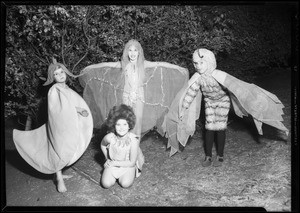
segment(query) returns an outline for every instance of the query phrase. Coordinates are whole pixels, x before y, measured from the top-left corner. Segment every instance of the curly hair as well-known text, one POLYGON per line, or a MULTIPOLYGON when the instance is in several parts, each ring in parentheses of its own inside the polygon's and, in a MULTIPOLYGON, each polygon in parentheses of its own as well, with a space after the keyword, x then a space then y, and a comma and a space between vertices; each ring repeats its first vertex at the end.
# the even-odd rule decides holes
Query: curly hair
POLYGON ((115 106, 110 110, 108 116, 106 120, 106 126, 107 126, 109 131, 115 133, 115 126, 117 122, 119 119, 123 119, 126 120, 129 126, 129 130, 131 130, 134 128, 136 121, 136 117, 135 115, 132 107, 124 104, 120 104, 122 105, 115 106))

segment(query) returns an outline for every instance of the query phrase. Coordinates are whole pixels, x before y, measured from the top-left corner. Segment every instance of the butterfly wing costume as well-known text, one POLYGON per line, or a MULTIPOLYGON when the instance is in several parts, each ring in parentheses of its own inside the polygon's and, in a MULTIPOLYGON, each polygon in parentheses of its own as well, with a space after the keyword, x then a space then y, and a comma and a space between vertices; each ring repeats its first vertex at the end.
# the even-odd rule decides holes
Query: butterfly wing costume
MULTIPOLYGON (((188 80, 188 72, 185 68, 180 69, 168 63, 152 62, 144 61, 145 79, 143 83, 140 87, 140 91, 144 91, 143 105, 142 128, 141 132, 145 133, 156 126, 158 131, 162 132, 161 127, 165 115, 168 111, 171 104, 174 98, 179 91, 188 80)), ((83 93, 83 97, 90 108, 93 116, 95 128, 100 128, 105 121, 109 111, 114 106, 123 103, 123 98, 125 83, 125 76, 121 66, 121 62, 109 62, 87 66, 82 72, 79 81, 84 89, 83 93)))
POLYGON ((167 113, 172 102, 177 93, 188 80, 189 75, 188 70, 179 66, 165 62, 152 62, 145 60, 143 49, 137 40, 131 39, 125 45, 121 61, 115 62, 107 62, 91 65, 82 70, 79 80, 84 90, 83 97, 91 109, 93 115, 95 128, 100 128, 106 119, 109 111, 113 106, 123 103, 132 107, 136 116, 136 123, 132 132, 140 137, 156 125, 158 132, 162 133, 161 127, 165 114, 167 113), (137 54, 137 58, 132 59, 130 54, 132 47, 137 54))
MULTIPOLYGON (((210 55, 206 60, 210 62, 211 67, 210 68, 209 73, 215 81, 227 90, 235 113, 240 117, 251 115, 259 134, 263 135, 262 125, 264 123, 285 132, 288 136, 289 131, 282 123, 283 120, 282 115, 284 114, 282 109, 283 105, 277 96, 261 88, 254 84, 250 84, 238 79, 227 73, 216 69, 216 63, 214 57, 211 57, 212 53, 210 55)), ((179 143, 184 147, 188 140, 188 138, 194 134, 196 127, 196 121, 200 117, 201 103, 203 94, 200 87, 191 97, 190 91, 195 91, 193 88, 196 82, 203 77, 197 71, 176 96, 163 123, 163 131, 165 132, 168 139, 168 143, 167 148, 171 148, 170 156, 174 155, 175 153, 179 151, 179 143), (187 107, 184 106, 187 99, 189 103, 187 107)), ((204 53, 209 51, 203 51, 204 53)))

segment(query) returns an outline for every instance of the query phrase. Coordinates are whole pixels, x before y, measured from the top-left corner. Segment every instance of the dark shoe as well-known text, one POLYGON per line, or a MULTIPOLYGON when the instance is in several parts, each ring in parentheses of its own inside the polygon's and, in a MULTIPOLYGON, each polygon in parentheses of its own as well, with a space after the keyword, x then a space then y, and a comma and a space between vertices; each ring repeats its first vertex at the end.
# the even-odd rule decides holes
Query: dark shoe
POLYGON ((141 174, 142 171, 140 169, 136 169, 136 178, 138 178, 141 174))
POLYGON ((206 156, 204 161, 202 162, 202 166, 205 167, 207 167, 211 165, 212 163, 212 158, 210 156, 206 156))
POLYGON ((214 160, 213 165, 214 167, 218 167, 222 166, 223 161, 224 161, 223 157, 216 156, 218 157, 214 160))

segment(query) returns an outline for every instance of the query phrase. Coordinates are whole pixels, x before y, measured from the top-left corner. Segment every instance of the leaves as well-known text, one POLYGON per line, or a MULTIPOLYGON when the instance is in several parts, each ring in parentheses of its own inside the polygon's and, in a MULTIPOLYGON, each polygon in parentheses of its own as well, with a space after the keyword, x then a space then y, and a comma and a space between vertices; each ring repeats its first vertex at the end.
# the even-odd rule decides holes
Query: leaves
MULTIPOLYGON (((192 53, 198 48, 202 47, 210 49, 216 54, 219 68, 236 76, 244 78, 252 75, 248 70, 266 66, 281 66, 286 65, 290 54, 290 21, 291 7, 252 5, 159 5, 59 5, 15 5, 7 7, 6 37, 7 44, 5 78, 6 106, 6 117, 19 112, 34 114, 38 108, 38 99, 45 97, 45 93, 41 93, 43 80, 47 75, 47 69, 52 57, 65 64, 68 69, 74 74, 79 74, 81 69, 88 65, 95 63, 120 60, 124 45, 130 39, 134 38, 140 41, 143 47, 146 59, 153 61, 165 61, 185 67, 193 74, 194 70, 191 60, 192 53)), ((78 79, 70 79, 69 85, 80 93, 78 79)))

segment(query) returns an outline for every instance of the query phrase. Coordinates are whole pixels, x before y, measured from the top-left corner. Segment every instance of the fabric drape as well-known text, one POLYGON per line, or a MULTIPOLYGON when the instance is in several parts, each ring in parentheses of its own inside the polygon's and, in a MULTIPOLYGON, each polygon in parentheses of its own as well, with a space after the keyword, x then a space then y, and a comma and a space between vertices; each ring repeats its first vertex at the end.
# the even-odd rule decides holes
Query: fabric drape
MULTIPOLYGON (((277 96, 261 88, 254 84, 250 84, 236 78, 228 73, 218 70, 214 70, 211 75, 223 86, 228 90, 235 114, 241 117, 251 115, 253 119, 259 134, 263 135, 262 125, 264 123, 285 132, 287 136, 290 132, 284 125, 282 115, 284 114, 282 109, 283 105, 277 96)), ((163 130, 168 138, 168 148, 171 147, 170 156, 174 155, 175 153, 179 151, 179 144, 185 146, 189 137, 193 135, 195 131, 195 123, 198 119, 200 114, 202 94, 200 90, 197 95, 187 110, 182 109, 182 102, 190 86, 200 77, 200 73, 195 73, 176 96, 164 121, 163 126, 163 130)))
MULTIPOLYGON (((141 133, 144 134, 156 126, 159 132, 162 133, 161 127, 165 114, 167 113, 172 102, 178 92, 188 80, 188 71, 183 72, 174 66, 156 64, 158 65, 148 66, 148 61, 144 60, 145 75, 143 84, 139 85, 140 91, 144 90, 144 99, 139 99, 143 106, 142 117, 141 133)), ((83 94, 83 98, 89 106, 93 115, 95 128, 100 128, 105 121, 110 109, 114 106, 123 103, 123 97, 125 82, 125 75, 122 70, 120 62, 115 63, 111 63, 102 63, 89 66, 83 70, 79 79, 81 85, 84 89, 83 94)))
POLYGON ((93 133, 93 121, 91 112, 88 106, 83 99, 83 98, 70 88, 63 88, 55 84, 50 89, 48 93, 48 122, 36 129, 28 131, 13 130, 13 139, 17 149, 20 154, 24 159, 28 163, 37 170, 43 173, 48 174, 55 173, 63 168, 72 164, 80 158, 89 144, 93 133), (88 111, 89 115, 84 117, 77 113, 76 107, 83 108, 88 111))

